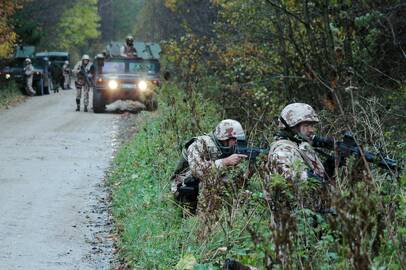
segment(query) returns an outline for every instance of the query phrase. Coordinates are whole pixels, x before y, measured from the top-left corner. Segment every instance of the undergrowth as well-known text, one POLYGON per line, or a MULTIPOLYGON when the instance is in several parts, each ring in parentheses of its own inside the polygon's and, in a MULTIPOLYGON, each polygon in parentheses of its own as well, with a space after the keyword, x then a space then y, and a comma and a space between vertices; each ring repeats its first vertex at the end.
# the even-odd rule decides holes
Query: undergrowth
MULTIPOLYGON (((120 150, 115 159, 115 165, 110 181, 113 191, 113 211, 119 236, 118 245, 120 257, 133 269, 220 269, 226 258, 233 258, 245 264, 256 266, 260 269, 401 269, 405 266, 406 230, 406 176, 395 179, 372 168, 373 178, 350 175, 345 170, 337 179, 330 191, 330 199, 337 212, 335 216, 323 216, 302 208, 293 215, 286 214, 285 203, 295 198, 285 180, 278 176, 266 177, 260 173, 255 173, 246 189, 237 191, 225 187, 222 204, 214 220, 208 223, 199 216, 182 218, 181 210, 173 200, 170 190, 170 178, 180 155, 182 144, 191 137, 211 131, 220 119, 215 104, 196 93, 191 98, 196 98, 193 103, 186 99, 186 95, 173 84, 161 87, 159 114, 145 117, 138 128, 138 132, 131 141, 120 150), (281 227, 272 222, 276 212, 279 216, 281 227), (190 121, 197 116, 199 120, 197 124, 190 121), (195 104, 192 111, 189 104, 195 104), (273 196, 279 199, 269 200, 273 196)), ((264 162, 264 157, 258 161, 257 168, 263 168, 264 162)), ((303 184, 302 190, 312 188, 303 184)))
POLYGON ((21 101, 25 98, 14 82, 2 81, 0 81, 0 109, 7 108, 21 101))

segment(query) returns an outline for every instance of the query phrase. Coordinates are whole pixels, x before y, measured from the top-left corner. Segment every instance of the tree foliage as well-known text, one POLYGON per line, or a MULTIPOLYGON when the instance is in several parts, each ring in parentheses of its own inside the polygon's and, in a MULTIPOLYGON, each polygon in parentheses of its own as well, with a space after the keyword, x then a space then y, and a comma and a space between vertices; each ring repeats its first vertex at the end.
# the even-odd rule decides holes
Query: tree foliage
MULTIPOLYGON (((179 137, 192 130, 194 135, 208 131, 201 127, 201 120, 205 118, 205 113, 194 109, 198 103, 197 96, 216 104, 224 118, 234 118, 241 121, 248 132, 251 142, 273 141, 272 134, 275 129, 274 118, 288 102, 307 102, 319 110, 322 120, 320 132, 337 135, 343 129, 355 131, 357 141, 373 152, 390 152, 398 158, 401 165, 405 157, 406 87, 405 26, 402 19, 406 13, 406 6, 402 1, 392 0, 387 1, 233 0, 192 1, 153 1, 155 6, 165 11, 154 25, 155 29, 168 29, 168 21, 173 28, 182 30, 153 31, 155 40, 164 39, 164 56, 165 68, 172 71, 176 84, 184 93, 183 101, 171 99, 168 103, 171 108, 169 115, 183 115, 179 104, 187 107, 190 120, 187 132, 183 130, 181 124, 173 124, 179 137), (200 10, 203 18, 195 18, 200 10)), ((189 242, 179 242, 183 253, 178 257, 190 258, 190 253, 194 254, 200 263, 221 265, 226 257, 233 257, 262 269, 400 269, 405 267, 406 259, 402 251, 405 246, 405 178, 392 173, 385 173, 375 167, 350 158, 345 169, 338 171, 326 193, 337 212, 335 216, 326 217, 302 208, 293 214, 284 208, 283 202, 312 189, 314 183, 299 185, 300 193, 292 193, 285 180, 273 175, 266 176, 264 163, 258 164, 260 171, 249 184, 248 193, 231 191, 221 194, 223 206, 218 208, 213 222, 197 217, 197 224, 190 234, 189 242), (282 230, 270 221, 276 209, 282 213, 282 230), (271 196, 279 196, 283 204, 275 206, 271 196), (285 260, 280 258, 281 251, 287 255, 285 260)), ((148 20, 153 16, 152 9, 144 9, 139 20, 148 20)))
POLYGON ((67 49, 83 45, 87 42, 100 36, 99 27, 100 18, 97 12, 97 0, 82 0, 77 2, 70 8, 65 10, 63 14, 61 19, 58 24, 59 32, 58 45, 60 48, 67 49))
POLYGON ((1 0, 0 3, 0 57, 6 57, 12 52, 14 43, 17 38, 16 34, 10 23, 10 19, 12 15, 16 12, 17 8, 19 8, 23 1, 1 0))
POLYGON ((123 0, 119 1, 103 0, 99 0, 99 13, 101 17, 101 27, 102 39, 106 41, 124 39, 126 35, 133 33, 133 29, 137 19, 138 14, 147 1, 143 0, 123 0))

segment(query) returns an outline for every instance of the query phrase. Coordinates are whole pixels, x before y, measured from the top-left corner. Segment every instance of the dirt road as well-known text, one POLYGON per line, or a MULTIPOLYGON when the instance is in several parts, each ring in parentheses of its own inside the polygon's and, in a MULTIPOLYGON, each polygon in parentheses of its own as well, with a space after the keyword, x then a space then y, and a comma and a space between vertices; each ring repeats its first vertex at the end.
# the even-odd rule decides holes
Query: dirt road
POLYGON ((120 122, 125 120, 117 114, 101 114, 74 112, 75 92, 72 90, 47 96, 31 98, 14 108, 0 112, 0 269, 109 269, 109 262, 111 258, 111 243, 106 240, 110 223, 106 208, 106 192, 103 187, 104 172, 109 167, 120 122))

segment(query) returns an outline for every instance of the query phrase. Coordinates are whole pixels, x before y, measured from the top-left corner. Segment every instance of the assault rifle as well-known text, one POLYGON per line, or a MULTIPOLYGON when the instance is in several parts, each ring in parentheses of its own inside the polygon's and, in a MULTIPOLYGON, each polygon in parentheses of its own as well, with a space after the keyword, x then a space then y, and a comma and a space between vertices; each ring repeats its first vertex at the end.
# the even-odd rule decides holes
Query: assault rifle
POLYGON ((255 163, 257 156, 261 154, 265 154, 269 153, 269 149, 265 148, 248 147, 244 146, 239 146, 237 145, 235 150, 235 154, 242 154, 248 156, 248 159, 250 163, 255 163))
MULTIPOLYGON (((330 137, 323 137, 315 135, 312 139, 312 146, 320 148, 325 148, 331 150, 337 149, 340 161, 343 158, 345 158, 351 155, 357 157, 361 157, 360 146, 356 142, 353 135, 350 131, 344 131, 343 134, 343 141, 338 141, 334 143, 334 139, 330 137)), ((391 170, 397 170, 398 166, 397 162, 393 159, 387 158, 381 153, 376 154, 368 151, 363 151, 364 156, 367 162, 373 163, 384 169, 391 170)))
POLYGON ((93 81, 88 77, 89 73, 86 71, 84 66, 82 64, 79 72, 79 74, 85 78, 86 83, 88 86, 89 87, 93 87, 93 81))
POLYGON ((239 262, 235 260, 231 259, 226 259, 223 269, 226 270, 249 270, 254 268, 247 266, 246 266, 239 262))

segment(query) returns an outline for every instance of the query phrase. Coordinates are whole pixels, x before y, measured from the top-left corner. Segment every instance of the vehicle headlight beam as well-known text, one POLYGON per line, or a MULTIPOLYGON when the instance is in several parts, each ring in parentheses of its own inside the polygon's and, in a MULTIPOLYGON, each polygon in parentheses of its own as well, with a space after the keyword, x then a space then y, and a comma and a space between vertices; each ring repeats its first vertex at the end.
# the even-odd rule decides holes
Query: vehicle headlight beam
POLYGON ((138 82, 138 88, 142 91, 143 91, 147 90, 148 86, 146 81, 142 80, 138 82))
POLYGON ((115 80, 110 80, 108 83, 108 87, 113 90, 117 89, 118 87, 118 82, 115 80))

